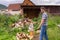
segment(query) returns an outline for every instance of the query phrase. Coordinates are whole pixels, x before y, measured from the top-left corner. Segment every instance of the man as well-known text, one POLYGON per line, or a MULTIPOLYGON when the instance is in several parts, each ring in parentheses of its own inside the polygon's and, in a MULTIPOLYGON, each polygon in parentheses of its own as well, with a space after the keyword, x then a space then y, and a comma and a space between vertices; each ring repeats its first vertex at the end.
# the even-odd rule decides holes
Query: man
POLYGON ((40 36, 40 40, 43 40, 43 36, 46 40, 48 40, 47 31, 46 33, 47 23, 47 18, 48 16, 45 8, 43 7, 41 7, 41 13, 43 13, 42 16, 41 22, 38 28, 39 29, 41 25, 41 31, 40 36))

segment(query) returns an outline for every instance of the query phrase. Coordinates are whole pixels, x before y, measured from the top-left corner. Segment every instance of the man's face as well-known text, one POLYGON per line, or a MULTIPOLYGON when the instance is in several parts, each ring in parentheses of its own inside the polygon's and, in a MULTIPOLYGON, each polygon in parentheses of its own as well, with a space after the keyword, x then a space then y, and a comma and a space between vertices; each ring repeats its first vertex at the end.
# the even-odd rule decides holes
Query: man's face
POLYGON ((44 13, 44 11, 45 10, 41 9, 41 13, 44 13))

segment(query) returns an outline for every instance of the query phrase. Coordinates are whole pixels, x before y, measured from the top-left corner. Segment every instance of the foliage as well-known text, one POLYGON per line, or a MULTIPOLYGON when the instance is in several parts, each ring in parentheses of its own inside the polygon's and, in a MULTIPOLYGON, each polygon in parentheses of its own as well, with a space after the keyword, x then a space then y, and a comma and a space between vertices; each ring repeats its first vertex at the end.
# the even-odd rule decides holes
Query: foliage
MULTIPOLYGON (((16 40, 16 33, 18 32, 22 32, 29 33, 27 32, 28 28, 26 25, 25 28, 21 29, 17 28, 13 30, 11 30, 13 29, 9 26, 14 23, 23 17, 20 16, 18 15, 11 16, 13 15, 10 16, 6 15, 0 15, 0 40, 16 40)), ((60 30, 57 26, 59 23, 60 25, 60 16, 53 16, 49 15, 48 20, 48 31, 47 29, 49 40, 60 40, 60 30)), ((34 18, 33 21, 38 23, 34 24, 34 29, 36 32, 36 28, 37 28, 39 24, 41 19, 41 15, 40 14, 38 18, 34 18)))

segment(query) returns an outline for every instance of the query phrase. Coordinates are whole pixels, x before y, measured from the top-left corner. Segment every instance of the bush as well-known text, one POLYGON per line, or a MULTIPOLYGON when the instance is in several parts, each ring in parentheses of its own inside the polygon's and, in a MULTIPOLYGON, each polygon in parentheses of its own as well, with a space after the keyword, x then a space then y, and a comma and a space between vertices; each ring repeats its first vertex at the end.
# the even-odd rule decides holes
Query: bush
MULTIPOLYGON (((19 15, 14 15, 14 16, 11 15, 11 16, 8 16, 3 14, 3 15, 0 15, 0 40, 16 40, 16 34, 17 32, 25 32, 25 33, 28 33, 28 25, 27 26, 25 26, 25 28, 22 29, 16 28, 17 29, 11 30, 13 28, 9 27, 11 24, 15 23, 17 21, 23 17, 19 16, 19 15)), ((57 24, 60 24, 60 16, 51 16, 50 14, 48 18, 48 34, 49 34, 49 38, 54 38, 54 39, 51 40, 57 39, 55 38, 55 34, 54 33, 56 33, 57 30, 59 29, 56 29, 57 28, 57 24), (52 32, 52 34, 50 34, 52 32), (55 32, 53 33, 53 32, 55 32), (52 35, 52 36, 51 35, 52 35)), ((34 22, 38 22, 36 24, 34 24, 34 29, 36 31, 37 27, 38 27, 41 20, 41 15, 40 14, 38 18, 34 18, 34 19, 32 19, 34 22)), ((50 39, 49 39, 50 40, 50 39)))

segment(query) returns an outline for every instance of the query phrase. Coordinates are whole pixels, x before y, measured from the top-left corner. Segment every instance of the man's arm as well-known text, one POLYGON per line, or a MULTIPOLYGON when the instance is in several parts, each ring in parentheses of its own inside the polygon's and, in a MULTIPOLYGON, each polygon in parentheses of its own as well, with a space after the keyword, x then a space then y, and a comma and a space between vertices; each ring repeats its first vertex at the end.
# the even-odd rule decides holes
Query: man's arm
POLYGON ((44 19, 41 19, 41 23, 40 23, 38 28, 36 29, 40 29, 41 25, 44 23, 44 19))

